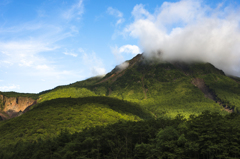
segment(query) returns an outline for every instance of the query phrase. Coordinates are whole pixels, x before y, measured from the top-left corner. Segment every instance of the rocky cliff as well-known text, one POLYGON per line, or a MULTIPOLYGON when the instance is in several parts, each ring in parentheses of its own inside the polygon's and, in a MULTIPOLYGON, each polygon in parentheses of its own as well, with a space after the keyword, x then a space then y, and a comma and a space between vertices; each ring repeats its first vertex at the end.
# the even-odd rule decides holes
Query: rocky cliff
POLYGON ((0 96, 0 106, 1 104, 0 112, 0 116, 3 120, 15 117, 21 114, 23 113, 21 112, 26 112, 26 110, 29 110, 29 107, 35 104, 36 104, 36 100, 33 99, 28 97, 8 97, 1 95, 0 96))

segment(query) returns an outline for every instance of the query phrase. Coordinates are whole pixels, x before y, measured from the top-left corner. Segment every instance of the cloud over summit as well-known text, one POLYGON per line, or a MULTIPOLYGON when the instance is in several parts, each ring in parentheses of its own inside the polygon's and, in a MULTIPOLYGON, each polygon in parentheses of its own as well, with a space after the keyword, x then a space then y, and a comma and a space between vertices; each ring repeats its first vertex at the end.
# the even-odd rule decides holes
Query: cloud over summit
POLYGON ((147 55, 157 57, 158 52, 161 52, 160 58, 169 61, 173 60, 190 61, 198 61, 209 62, 213 64, 217 67, 225 71, 225 73, 240 76, 240 16, 239 18, 240 9, 236 7, 227 6, 223 4, 219 4, 215 9, 203 3, 203 1, 193 0, 183 0, 174 3, 170 2, 164 2, 160 7, 156 9, 154 13, 151 13, 144 8, 144 5, 140 4, 135 6, 132 12, 132 16, 134 17, 134 22, 124 28, 124 33, 138 39, 141 47, 147 55))

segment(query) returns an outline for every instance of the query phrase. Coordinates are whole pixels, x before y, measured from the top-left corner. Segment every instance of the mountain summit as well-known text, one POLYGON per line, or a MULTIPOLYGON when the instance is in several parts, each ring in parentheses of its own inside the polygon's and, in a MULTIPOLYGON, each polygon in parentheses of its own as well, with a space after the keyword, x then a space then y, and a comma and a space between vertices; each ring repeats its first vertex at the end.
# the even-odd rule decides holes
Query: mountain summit
POLYGON ((225 75, 223 71, 216 68, 211 63, 194 62, 186 63, 188 62, 173 61, 169 62, 150 59, 144 56, 144 54, 138 54, 137 56, 117 66, 102 78, 93 78, 71 84, 64 87, 83 87, 93 92, 98 95, 107 96, 138 103, 151 112, 156 116, 166 114, 172 117, 178 113, 182 113, 188 115, 192 113, 196 113, 198 114, 204 110, 211 110, 223 112, 225 110, 230 112, 237 111, 237 113, 240 106, 236 100, 240 102, 238 95, 240 93, 239 89, 234 89, 239 86, 237 81, 225 75), (235 97, 234 101, 231 97, 235 97))

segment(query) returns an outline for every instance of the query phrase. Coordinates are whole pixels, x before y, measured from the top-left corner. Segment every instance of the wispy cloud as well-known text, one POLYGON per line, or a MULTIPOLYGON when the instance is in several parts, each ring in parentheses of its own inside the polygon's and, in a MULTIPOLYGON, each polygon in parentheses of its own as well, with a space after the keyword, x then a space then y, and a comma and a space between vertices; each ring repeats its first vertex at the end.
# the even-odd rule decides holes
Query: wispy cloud
POLYGON ((118 10, 111 7, 108 7, 107 12, 108 14, 117 17, 115 18, 119 18, 118 19, 116 23, 116 25, 118 25, 124 22, 125 20, 123 17, 123 13, 118 10))
POLYGON ((68 20, 72 20, 73 18, 77 18, 75 19, 79 20, 84 12, 84 9, 83 0, 79 0, 78 3, 72 5, 70 9, 69 9, 63 13, 63 17, 68 20))
POLYGON ((41 56, 39 56, 39 53, 44 52, 55 50, 58 47, 52 47, 45 43, 43 43, 32 41, 25 41, 17 42, 13 41, 15 42, 0 42, 0 56, 2 60, 0 60, 1 62, 5 63, 4 65, 8 64, 11 65, 23 66, 32 67, 36 67, 36 65, 41 64, 46 62, 47 60, 41 56))
POLYGON ((62 52, 66 55, 73 56, 73 57, 77 57, 78 55, 78 54, 70 52, 62 52))
POLYGON ((0 91, 10 91, 18 89, 20 89, 20 86, 19 85, 11 84, 13 85, 4 86, 0 86, 0 91))
POLYGON ((90 70, 91 74, 91 76, 101 75, 105 75, 106 73, 106 69, 105 69, 102 61, 101 58, 97 57, 96 53, 95 52, 89 53, 83 52, 82 54, 82 58, 84 63, 86 67, 86 70, 90 70))

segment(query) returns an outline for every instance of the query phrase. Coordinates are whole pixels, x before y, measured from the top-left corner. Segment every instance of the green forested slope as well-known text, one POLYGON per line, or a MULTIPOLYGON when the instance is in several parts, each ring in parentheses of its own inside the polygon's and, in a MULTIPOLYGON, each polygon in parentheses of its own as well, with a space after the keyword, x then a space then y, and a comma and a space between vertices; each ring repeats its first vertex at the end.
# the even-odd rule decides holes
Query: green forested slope
POLYGON ((206 111, 197 116, 190 116, 189 120, 185 120, 182 116, 178 116, 174 119, 166 119, 160 118, 156 120, 148 120, 136 122, 120 122, 104 127, 98 127, 92 128, 71 134, 67 131, 63 131, 55 138, 44 140, 39 140, 35 142, 19 142, 15 145, 1 148, 0 155, 0 159, 16 159, 27 158, 36 159, 41 158, 64 159, 89 158, 96 158, 100 159, 105 158, 109 159, 116 158, 142 159, 169 158, 190 159, 197 158, 201 159, 206 158, 228 158, 235 159, 240 158, 240 135, 239 133, 240 129, 238 125, 240 121, 240 116, 236 114, 231 114, 223 116, 217 113, 213 113, 206 111))
POLYGON ((180 113, 187 117, 193 113, 198 114, 205 110, 216 111, 222 114, 226 114, 221 105, 210 99, 206 98, 204 94, 197 87, 192 84, 192 81, 197 78, 204 79, 205 83, 216 95, 218 100, 226 103, 232 103, 237 109, 238 105, 235 96, 239 95, 238 91, 233 91, 238 85, 238 83, 226 76, 224 74, 221 70, 216 69, 213 65, 206 63, 195 63, 173 62, 172 63, 166 62, 160 62, 146 61, 141 59, 141 54, 129 61, 130 64, 128 68, 124 70, 119 70, 117 67, 103 78, 95 78, 74 83, 63 87, 66 88, 70 87, 81 88, 85 88, 93 92, 97 95, 107 96, 138 103, 149 111, 155 114, 156 118, 164 114, 170 117, 173 117, 180 113), (219 89, 220 85, 225 85, 230 88, 224 93, 224 89, 219 89), (218 79, 218 82, 211 80, 212 76, 218 79))
POLYGON ((29 140, 27 141, 35 140, 38 138, 44 138, 42 139, 50 138, 60 133, 61 129, 67 128, 71 133, 76 132, 82 131, 82 129, 87 128, 98 126, 105 126, 108 124, 112 124, 120 120, 124 120, 139 121, 139 120, 152 118, 151 114, 148 113, 136 104, 134 104, 116 99, 107 97, 87 97, 83 98, 61 98, 43 102, 39 104, 33 109, 19 117, 8 120, 0 123, 0 144, 1 146, 16 142, 20 140, 29 140))

